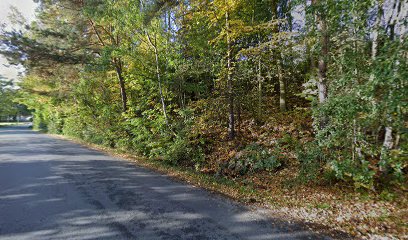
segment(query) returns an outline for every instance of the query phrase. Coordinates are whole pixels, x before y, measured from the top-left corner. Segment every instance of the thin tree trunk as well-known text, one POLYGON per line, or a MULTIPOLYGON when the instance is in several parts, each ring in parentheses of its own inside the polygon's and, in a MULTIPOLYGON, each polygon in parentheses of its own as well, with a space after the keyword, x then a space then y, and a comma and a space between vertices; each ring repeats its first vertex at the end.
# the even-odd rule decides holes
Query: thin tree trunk
MULTIPOLYGON (((280 111, 284 112, 287 108, 286 101, 286 86, 283 78, 282 67, 282 57, 281 52, 277 52, 278 56, 277 63, 277 69, 279 88, 279 103, 280 111)), ((271 7, 272 5, 272 20, 277 20, 278 18, 278 1, 274 0, 272 0, 271 7)), ((275 25, 272 31, 276 34, 278 34, 280 30, 279 25, 275 25)))
POLYGON ((167 31, 168 29, 169 39, 167 40, 170 40, 171 32, 171 10, 170 10, 166 13, 168 14, 167 17, 168 24, 167 27, 168 28, 167 31))
MULTIPOLYGON (((373 38, 371 50, 371 59, 374 61, 376 58, 378 46, 378 31, 377 27, 375 27, 372 33, 373 34, 373 38)), ((376 21, 375 26, 378 26, 379 24, 379 20, 377 20, 376 21)), ((370 79, 375 76, 372 73, 370 76, 370 79)), ((378 17, 376 18, 378 19, 378 17)))
POLYGON ((393 141, 392 132, 392 128, 391 126, 387 126, 386 128, 385 126, 385 135, 384 139, 383 146, 386 150, 388 150, 392 149, 394 143, 393 141))
POLYGON ((258 113, 257 111, 258 118, 260 118, 262 113, 262 81, 261 64, 261 59, 258 59, 258 73, 257 77, 258 81, 258 113))
POLYGON ((122 108, 123 112, 126 112, 127 110, 127 97, 125 85, 124 79, 122 71, 122 65, 121 61, 116 59, 114 62, 115 68, 117 75, 119 81, 120 89, 122 104, 122 108))
POLYGON ((185 85, 184 75, 182 75, 181 79, 181 83, 179 85, 179 91, 180 105, 182 109, 185 109, 185 93, 183 89, 184 83, 185 85))
MULTIPOLYGON (((321 47, 320 54, 318 60, 318 80, 317 84, 318 92, 318 97, 319 103, 324 103, 327 98, 327 81, 326 77, 327 71, 327 61, 329 48, 328 43, 329 45, 329 37, 327 29, 327 24, 324 16, 321 12, 317 12, 315 17, 317 24, 317 28, 321 36, 320 41, 321 47)), ((312 5, 318 5, 318 0, 312 0, 312 5)))
POLYGON ((158 52, 157 47, 151 40, 150 36, 146 31, 146 34, 148 38, 148 40, 154 51, 155 56, 156 70, 156 74, 158 82, 160 98, 161 99, 162 109, 165 120, 166 125, 169 127, 170 127, 168 119, 167 111, 166 110, 166 106, 163 93, 161 79, 160 69, 158 52))
POLYGON ((283 78, 282 67, 282 63, 280 59, 279 59, 277 64, 278 70, 278 76, 280 91, 279 97, 280 103, 280 111, 284 112, 287 110, 286 103, 286 86, 283 78))
POLYGON ((227 53, 227 86, 228 90, 229 106, 229 129, 228 135, 230 140, 233 140, 235 137, 235 127, 234 110, 234 106, 233 85, 232 81, 231 56, 231 41, 229 31, 230 31, 229 22, 229 12, 227 11, 225 15, 226 23, 227 53))
POLYGON ((237 105, 237 120, 238 124, 237 128, 238 128, 237 134, 240 135, 241 129, 241 122, 242 124, 241 117, 241 101, 239 98, 237 105))
POLYGON ((321 52, 319 57, 318 68, 318 83, 317 83, 319 98, 319 103, 324 103, 327 99, 328 90, 327 87, 327 64, 328 52, 329 48, 328 47, 329 39, 327 31, 327 26, 325 20, 321 19, 319 25, 321 25, 320 30, 322 34, 321 41, 321 48, 322 46, 321 52))
MULTIPOLYGON (((320 34, 321 34, 320 41, 321 48, 320 53, 318 59, 318 79, 317 83, 318 93, 318 98, 320 105, 326 102, 328 94, 327 77, 327 62, 329 50, 329 36, 328 32, 327 25, 324 14, 321 12, 317 12, 315 17, 317 24, 317 28, 320 34)), ((324 129, 328 122, 327 116, 322 116, 319 122, 320 129, 324 129)), ((317 5, 319 0, 312 0, 312 5, 317 5)))
POLYGON ((140 0, 139 2, 140 4, 139 9, 140 7, 140 12, 143 13, 144 9, 144 4, 143 0, 140 0))
MULTIPOLYGON (((120 59, 114 58, 112 60, 113 65, 115 68, 119 82, 121 96, 122 104, 122 108, 123 112, 126 112, 127 110, 127 97, 124 79, 122 69, 122 63, 120 59)), ((91 23, 91 26, 95 33, 98 39, 98 40, 102 46, 105 46, 105 42, 103 40, 96 27, 94 22, 90 19, 89 18, 89 22, 91 23)), ((118 40, 115 44, 119 44, 118 40)))
MULTIPOLYGON (((371 60, 375 62, 378 50, 378 41, 379 29, 381 20, 382 12, 382 4, 380 4, 378 0, 376 0, 375 2, 376 8, 377 6, 375 17, 376 15, 376 18, 373 29, 372 33, 373 37, 371 51, 371 60)), ((374 74, 370 74, 370 79, 374 77, 374 74)))
MULTIPOLYGON (((259 54, 258 65, 257 71, 258 71, 257 75, 258 85, 258 97, 257 116, 258 120, 262 119, 261 118, 262 110, 262 77, 261 58, 261 54, 259 54)), ((251 19, 251 25, 254 25, 255 8, 256 0, 254 0, 253 2, 252 0, 253 8, 251 19)), ((260 34, 257 35, 258 39, 258 45, 262 44, 261 43, 261 38, 260 34)), ((239 111, 241 110, 239 109, 238 109, 239 111)))

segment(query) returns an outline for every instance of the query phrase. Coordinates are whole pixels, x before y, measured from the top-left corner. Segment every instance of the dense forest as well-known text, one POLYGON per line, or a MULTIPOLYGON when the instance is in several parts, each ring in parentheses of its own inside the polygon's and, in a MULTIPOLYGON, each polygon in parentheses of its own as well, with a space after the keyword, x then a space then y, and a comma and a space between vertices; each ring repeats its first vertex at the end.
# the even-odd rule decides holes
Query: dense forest
POLYGON ((45 0, 40 2, 37 21, 27 26, 25 31, 1 32, 2 53, 13 63, 20 63, 28 70, 21 85, 20 101, 35 110, 35 127, 55 133, 63 133, 108 146, 129 149, 145 156, 161 158, 166 161, 203 168, 223 168, 222 160, 238 160, 225 168, 227 174, 244 174, 248 172, 277 170, 286 164, 289 158, 296 158, 309 179, 321 178, 325 172, 340 180, 353 182, 357 188, 376 189, 377 184, 403 180, 406 169, 406 142, 407 80, 408 74, 406 33, 407 7, 405 1, 356 1, 340 0, 290 1, 286 0, 154 1, 103 1, 45 0))
POLYGON ((1 52, 12 64, 22 64, 26 70, 16 100, 34 110, 34 127, 53 133, 63 134, 90 142, 128 151, 147 158, 193 169, 199 172, 235 179, 244 176, 284 176, 283 185, 312 184, 322 186, 342 185, 361 191, 381 193, 386 189, 406 189, 407 158, 408 50, 407 34, 408 2, 402 0, 192 0, 38 0, 37 21, 27 24, 17 16, 15 20, 24 30, 1 31, 0 36, 1 52))

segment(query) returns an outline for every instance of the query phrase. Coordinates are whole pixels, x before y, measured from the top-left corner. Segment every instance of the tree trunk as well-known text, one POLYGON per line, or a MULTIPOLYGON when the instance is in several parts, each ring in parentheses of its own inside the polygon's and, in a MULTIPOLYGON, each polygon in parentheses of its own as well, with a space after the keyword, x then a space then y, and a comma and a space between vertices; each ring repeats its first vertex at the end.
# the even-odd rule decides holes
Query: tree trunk
POLYGON ((161 100, 162 107, 163 113, 165 120, 167 126, 169 126, 168 116, 167 115, 166 106, 163 93, 161 82, 161 77, 160 73, 159 64, 157 48, 155 47, 154 46, 155 52, 156 70, 157 79, 158 79, 159 92, 161 100))
POLYGON ((146 34, 148 38, 148 40, 154 51, 155 56, 156 70, 156 74, 158 82, 159 91, 162 107, 162 109, 166 125, 169 127, 170 127, 168 119, 167 111, 162 88, 161 77, 160 70, 159 57, 157 47, 155 42, 154 45, 152 41, 151 40, 150 35, 146 32, 146 34))
POLYGON ((385 135, 384 140, 383 147, 388 150, 392 149, 393 145, 394 141, 393 143, 392 131, 392 127, 385 127, 385 135))
MULTIPOLYGON (((408 34, 407 24, 405 24, 405 22, 408 17, 408 2, 406 1, 401 1, 400 4, 399 8, 399 12, 397 18, 399 29, 400 39, 400 43, 403 43, 406 38, 407 32, 408 34)), ((405 56, 407 56, 406 54, 405 56)))
POLYGON ((280 91, 279 97, 280 103, 280 111, 284 112, 287 110, 286 103, 286 86, 283 78, 282 67, 282 61, 279 59, 277 63, 278 71, 278 76, 280 91))
POLYGON ((237 126, 238 124, 237 129, 238 127, 237 131, 237 135, 240 135, 241 129, 241 122, 242 124, 241 115, 241 100, 240 98, 237 102, 237 126))
POLYGON ((261 64, 261 59, 259 59, 258 62, 258 72, 257 76, 258 84, 258 109, 257 113, 259 119, 260 118, 262 113, 262 81, 261 64))
POLYGON ((317 85, 318 89, 319 103, 324 103, 327 99, 328 90, 327 87, 327 66, 328 50, 328 46, 329 38, 327 32, 327 28, 325 20, 321 20, 319 25, 321 25, 321 31, 322 35, 321 40, 321 48, 322 46, 321 52, 319 57, 318 68, 318 81, 317 85))
POLYGON ((124 79, 122 71, 122 66, 121 61, 116 59, 114 62, 115 67, 117 75, 119 81, 120 89, 122 104, 122 108, 123 112, 126 112, 127 110, 127 97, 125 85, 124 79))
MULTIPOLYGON (((378 37, 380 24, 381 18, 381 13, 382 5, 378 4, 378 0, 376 2, 377 10, 376 14, 376 18, 373 29, 372 33, 373 37, 371 51, 371 57, 372 61, 375 61, 377 55, 378 47, 378 37)), ((374 77, 374 76, 372 73, 369 78, 374 77)))
MULTIPOLYGON (((327 71, 327 62, 329 47, 329 37, 327 27, 327 25, 324 14, 321 12, 316 12, 315 17, 317 25, 318 32, 321 34, 320 41, 321 48, 318 60, 318 80, 317 84, 318 92, 318 99, 321 104, 325 102, 327 98, 327 81, 326 77, 327 71)), ((312 5, 317 5, 319 0, 312 0, 312 5)))
MULTIPOLYGON (((114 67, 118 77, 121 95, 122 104, 122 108, 123 112, 127 112, 127 98, 125 84, 122 69, 122 62, 119 58, 114 58, 110 61, 112 61, 113 67, 114 67)), ((105 47, 105 43, 103 40, 96 27, 94 22, 90 19, 89 20, 90 24, 96 35, 100 44, 105 47)), ((115 44, 115 42, 116 41, 112 41, 112 45, 113 44, 119 45, 119 40, 117 40, 115 44)))
POLYGON ((168 10, 167 15, 167 19, 168 23, 167 27, 168 35, 169 38, 168 41, 170 40, 171 32, 171 27, 172 29, 171 24, 171 10, 168 10))
POLYGON ((231 41, 229 31, 230 31, 229 22, 229 12, 227 11, 225 15, 226 22, 227 54, 227 81, 229 108, 229 118, 228 135, 230 140, 233 140, 235 137, 235 128, 234 109, 234 105, 233 84, 232 79, 231 52, 231 41))
MULTIPOLYGON (((315 17, 317 25, 317 31, 321 34, 320 41, 321 50, 318 59, 318 79, 317 83, 318 95, 318 100, 321 105, 326 102, 328 94, 327 77, 327 62, 329 50, 329 36, 327 27, 327 23, 325 18, 325 14, 321 12, 316 12, 315 17)), ((320 129, 324 129, 328 122, 327 116, 322 116, 319 120, 319 125, 320 129)), ((317 5, 319 0, 312 0, 312 5, 317 5)))
MULTIPOLYGON (((390 30, 390 40, 394 41, 395 28, 397 24, 401 23, 400 30, 400 34, 399 38, 400 44, 403 44, 405 37, 406 27, 404 23, 404 19, 408 16, 404 16, 406 12, 405 5, 408 3, 405 1, 395 1, 393 7, 392 11, 393 13, 388 21, 387 26, 390 30)), ((394 147, 393 131, 392 124, 392 116, 388 111, 386 114, 386 119, 384 139, 380 159, 380 170, 384 172, 388 169, 383 167, 387 167, 386 160, 390 150, 394 147)), ((398 82, 395 82, 390 88, 389 93, 389 97, 391 97, 393 93, 393 89, 398 88, 398 82)), ((398 71, 397 68, 400 66, 399 61, 398 60, 394 69, 394 73, 398 71)), ((382 7, 380 4, 378 8, 382 7)), ((398 139, 398 133, 396 137, 398 139)), ((395 142, 398 144, 398 141, 395 142)))
MULTIPOLYGON (((393 41, 395 37, 395 28, 398 23, 402 24, 400 25, 400 33, 399 40, 401 45, 403 44, 405 37, 406 28, 406 24, 404 24, 404 20, 408 16, 404 16, 404 11, 406 14, 405 5, 408 3, 405 1, 395 1, 393 7, 392 12, 397 14, 392 14, 389 20, 387 25, 390 30, 390 40, 393 41)), ((384 139, 382 148, 381 159, 379 160, 384 161, 388 153, 394 146, 393 132, 392 123, 392 117, 390 113, 386 113, 386 122, 384 139)), ((388 95, 392 96, 394 88, 398 88, 398 83, 395 83, 391 88, 388 95)), ((397 68, 400 66, 398 61, 394 69, 394 72, 397 72, 397 68)), ((381 169, 384 170, 386 169, 381 169)))
MULTIPOLYGON (((386 118, 385 131, 380 160, 383 164, 380 164, 380 170, 382 171, 386 171, 383 166, 386 166, 385 162, 389 152, 393 147, 394 143, 393 137, 392 118, 391 114, 387 112, 386 114, 386 118)), ((395 0, 392 10, 393 14, 396 10, 396 15, 392 14, 390 18, 387 22, 387 26, 390 30, 390 40, 392 41, 394 40, 395 28, 397 20, 399 16, 400 6, 400 2, 396 1, 395 0)), ((378 12, 376 22, 381 20, 378 19, 382 16, 378 12)), ((382 5, 378 4, 378 11, 382 11, 382 5)), ((392 95, 392 90, 390 90, 389 95, 392 95)), ((394 73, 398 70, 394 69, 394 73)), ((373 60, 374 61, 375 59, 375 55, 373 60)), ((397 86, 393 86, 391 87, 395 87, 397 86)))
MULTIPOLYGON (((283 78, 282 67, 282 54, 281 52, 277 52, 274 54, 278 54, 277 65, 277 70, 279 86, 279 101, 280 111, 284 112, 287 108, 286 103, 286 86, 283 78)), ((272 0, 271 5, 272 16, 272 20, 277 20, 278 18, 278 1, 274 0, 272 0)), ((278 25, 277 25, 272 28, 273 33, 278 34, 280 30, 278 25)))

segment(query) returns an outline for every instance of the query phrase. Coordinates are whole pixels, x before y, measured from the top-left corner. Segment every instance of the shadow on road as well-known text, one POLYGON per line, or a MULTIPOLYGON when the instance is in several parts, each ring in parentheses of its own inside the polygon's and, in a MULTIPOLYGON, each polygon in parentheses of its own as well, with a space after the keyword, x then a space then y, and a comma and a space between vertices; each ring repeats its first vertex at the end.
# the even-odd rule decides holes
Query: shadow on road
POLYGON ((245 207, 192 186, 177 182, 157 173, 133 165, 125 161, 112 158, 96 151, 90 150, 69 142, 58 140, 20 128, 0 130, 0 239, 140 239, 324 239, 326 237, 309 232, 303 226, 267 217, 262 210, 250 211, 245 207))

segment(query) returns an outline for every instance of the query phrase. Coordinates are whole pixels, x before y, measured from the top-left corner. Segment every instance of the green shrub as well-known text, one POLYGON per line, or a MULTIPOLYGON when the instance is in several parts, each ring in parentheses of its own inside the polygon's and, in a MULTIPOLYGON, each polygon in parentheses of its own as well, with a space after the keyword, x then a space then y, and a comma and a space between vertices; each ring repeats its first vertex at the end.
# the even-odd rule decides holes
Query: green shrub
POLYGON ((37 109, 34 113, 33 120, 33 129, 38 130, 47 130, 47 124, 44 118, 42 113, 38 110, 37 109))
POLYGON ((62 131, 63 134, 68 136, 75 137, 82 139, 84 138, 83 131, 85 128, 86 127, 82 119, 77 116, 73 115, 71 115, 65 119, 65 122, 62 131))
POLYGON ((327 180, 332 180, 334 178, 341 181, 353 183, 356 189, 373 189, 375 172, 370 166, 369 162, 362 159, 355 159, 353 160, 351 155, 343 151, 336 151, 333 149, 327 149, 319 145, 315 142, 311 142, 304 145, 297 153, 297 157, 300 163, 300 170, 297 181, 305 183, 312 182, 317 182, 327 180))
POLYGON ((262 146, 253 142, 252 144, 248 145, 242 150, 232 159, 228 162, 227 166, 224 166, 225 170, 222 170, 229 174, 238 175, 244 175, 251 172, 268 171, 274 171, 283 165, 286 158, 279 147, 275 147, 273 150, 269 150, 262 146))
POLYGON ((58 134, 62 133, 64 123, 64 119, 63 115, 59 112, 54 112, 49 115, 49 118, 47 126, 47 131, 50 133, 58 134))
POLYGON ((193 110, 189 109, 185 109, 177 111, 178 115, 177 124, 173 128, 173 133, 176 136, 170 140, 167 144, 164 150, 164 159, 170 163, 177 165, 185 165, 193 167, 194 166, 197 170, 204 162, 205 156, 203 152, 203 143, 202 139, 198 137, 191 134, 191 129, 194 123, 194 114, 193 110))
POLYGON ((369 168, 369 162, 363 160, 360 162, 354 161, 350 159, 346 159, 348 160, 340 161, 334 160, 330 162, 331 169, 335 174, 336 177, 347 182, 353 182, 356 189, 364 188, 367 189, 373 189, 374 185, 374 179, 375 171, 369 168))
POLYGON ((327 158, 326 153, 325 154, 316 142, 310 142, 305 144, 297 149, 297 158, 300 163, 300 169, 299 174, 296 180, 303 183, 314 182, 319 181, 320 179, 323 168, 327 162, 327 158))
POLYGON ((185 138, 177 137, 174 142, 173 142, 165 149, 164 159, 168 162, 175 165, 186 165, 198 167, 200 165, 204 162, 204 154, 199 146, 194 146, 190 143, 188 139, 185 138))

